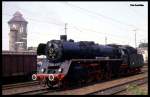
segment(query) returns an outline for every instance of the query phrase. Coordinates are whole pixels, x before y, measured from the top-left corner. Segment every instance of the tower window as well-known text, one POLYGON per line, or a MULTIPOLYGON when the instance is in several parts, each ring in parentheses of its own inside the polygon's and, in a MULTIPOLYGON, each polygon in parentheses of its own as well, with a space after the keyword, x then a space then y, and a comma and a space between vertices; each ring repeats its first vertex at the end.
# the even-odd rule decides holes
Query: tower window
POLYGON ((23 26, 20 27, 20 32, 23 32, 23 26))

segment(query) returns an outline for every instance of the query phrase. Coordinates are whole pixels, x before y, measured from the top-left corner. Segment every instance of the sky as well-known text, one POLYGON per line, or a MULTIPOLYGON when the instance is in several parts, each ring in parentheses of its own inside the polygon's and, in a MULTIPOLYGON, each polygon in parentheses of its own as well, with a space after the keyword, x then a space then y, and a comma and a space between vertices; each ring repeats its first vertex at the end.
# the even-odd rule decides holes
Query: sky
POLYGON ((27 47, 37 47, 39 43, 45 43, 50 40, 55 39, 60 39, 60 35, 65 34, 65 23, 67 23, 67 31, 66 29, 68 39, 72 39, 76 42, 77 41, 93 41, 100 44, 105 44, 107 38, 107 44, 113 43, 117 44, 128 45, 135 47, 135 31, 136 33, 136 40, 137 46, 142 42, 148 42, 148 2, 126 2, 128 1, 122 2, 124 1, 118 2, 101 2, 68 2, 57 2, 29 2, 21 1, 23 2, 16 1, 18 2, 3 1, 2 4, 2 50, 9 50, 9 38, 8 34, 10 30, 9 27, 8 22, 13 16, 13 15, 16 11, 20 11, 23 15, 24 18, 28 21, 27 30, 27 47), (131 6, 130 4, 139 5, 137 4, 142 4, 145 6, 131 6))

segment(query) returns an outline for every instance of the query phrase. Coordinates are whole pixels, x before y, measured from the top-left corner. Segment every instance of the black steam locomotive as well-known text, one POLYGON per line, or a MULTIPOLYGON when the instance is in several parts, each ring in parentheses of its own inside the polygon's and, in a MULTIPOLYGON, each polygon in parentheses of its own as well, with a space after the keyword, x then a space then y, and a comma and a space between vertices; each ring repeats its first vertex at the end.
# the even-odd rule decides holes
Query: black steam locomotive
POLYGON ((85 41, 75 42, 72 40, 67 40, 67 37, 64 35, 62 35, 60 40, 53 40, 49 41, 45 44, 39 44, 37 51, 37 55, 44 55, 47 57, 41 63, 41 67, 37 74, 33 74, 32 77, 33 80, 38 80, 46 84, 50 87, 58 86, 62 86, 71 83, 85 82, 84 83, 96 80, 104 80, 102 79, 108 80, 112 78, 113 77, 117 77, 123 75, 131 74, 135 74, 140 72, 143 65, 143 58, 141 54, 138 54, 136 49, 127 45, 117 45, 113 44, 105 45, 101 45, 97 44, 92 41, 85 41))

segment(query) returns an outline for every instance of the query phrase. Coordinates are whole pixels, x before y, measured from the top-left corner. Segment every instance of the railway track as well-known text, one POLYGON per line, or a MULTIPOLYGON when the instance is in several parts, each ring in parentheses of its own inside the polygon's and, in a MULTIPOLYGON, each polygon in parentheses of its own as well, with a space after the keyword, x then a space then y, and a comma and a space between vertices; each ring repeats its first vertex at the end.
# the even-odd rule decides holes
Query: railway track
POLYGON ((56 90, 50 90, 47 88, 42 88, 44 89, 33 90, 19 93, 13 95, 39 95, 45 93, 52 92, 56 90))
POLYGON ((116 95, 141 95, 139 94, 143 95, 147 95, 148 93, 148 83, 144 83, 146 84, 135 85, 131 86, 131 85, 128 86, 129 88, 120 92, 113 94, 116 95), (131 88, 132 88, 132 89, 131 90, 131 88), (136 89, 133 89, 134 88, 136 89))
POLYGON ((48 87, 43 87, 39 85, 38 86, 38 82, 29 82, 17 84, 9 85, 4 85, 2 89, 4 90, 2 91, 4 95, 69 95, 67 94, 72 95, 114 95, 114 94, 119 92, 125 90, 126 85, 132 82, 139 85, 143 83, 147 82, 147 70, 142 70, 142 73, 137 75, 126 77, 125 78, 113 79, 114 80, 98 83, 93 84, 80 87, 72 88, 70 88, 66 90, 53 89, 53 90, 48 89, 48 87), (129 82, 125 82, 126 79, 129 82), (124 82, 123 84, 119 82, 124 82), (112 84, 115 84, 113 87, 112 84), (139 81, 140 80, 142 81, 139 81))
POLYGON ((131 84, 140 85, 144 84, 148 82, 148 78, 146 77, 144 77, 142 78, 128 82, 127 83, 119 84, 115 86, 102 90, 94 92, 95 93, 90 93, 90 95, 114 95, 118 93, 126 90, 128 85, 131 84))
POLYGON ((43 93, 43 95, 114 95, 114 94, 124 90, 126 89, 126 85, 133 83, 138 85, 146 83, 148 81, 148 77, 147 74, 138 74, 140 75, 136 75, 128 77, 115 80, 105 82, 99 83, 93 85, 82 87, 75 89, 65 91, 51 92, 47 93, 43 93))
POLYGON ((24 87, 35 85, 38 85, 39 84, 38 81, 32 81, 28 82, 18 83, 14 84, 2 85, 2 90, 11 89, 15 88, 24 87))
MULTIPOLYGON (((91 93, 83 94, 86 95, 113 95, 117 93, 125 90, 126 89, 126 85, 133 83, 138 85, 146 83, 148 79, 147 80, 147 75, 146 77, 142 77, 128 82, 121 84, 119 84, 115 86, 107 88, 103 90, 98 91, 91 93)), ((52 90, 50 90, 47 88, 44 89, 32 91, 30 91, 22 93, 16 94, 19 95, 54 95, 52 94, 61 95, 64 91, 64 94, 63 95, 67 93, 68 95, 71 89, 71 92, 73 88, 67 89, 69 91, 66 92, 63 90, 56 89, 52 90)), ((78 89, 83 88, 85 87, 81 87, 78 89)), ((72 91, 71 94, 72 96, 72 91)), ((103 84, 102 82, 101 84, 103 84)), ((76 96, 76 93, 75 94, 76 96)))
POLYGON ((30 86, 22 87, 10 89, 2 90, 2 95, 19 95, 27 93, 41 90, 46 89, 46 87, 42 87, 41 85, 32 85, 30 86))

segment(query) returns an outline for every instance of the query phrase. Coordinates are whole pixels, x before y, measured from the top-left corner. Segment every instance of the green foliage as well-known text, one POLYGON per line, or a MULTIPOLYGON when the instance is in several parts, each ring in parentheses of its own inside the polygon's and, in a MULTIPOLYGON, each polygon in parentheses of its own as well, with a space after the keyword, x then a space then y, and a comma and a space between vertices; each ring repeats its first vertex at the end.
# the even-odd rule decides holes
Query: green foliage
POLYGON ((127 92, 131 93, 131 95, 147 95, 147 92, 142 91, 144 90, 139 89, 139 87, 138 86, 134 84, 130 84, 129 86, 128 84, 127 92))

